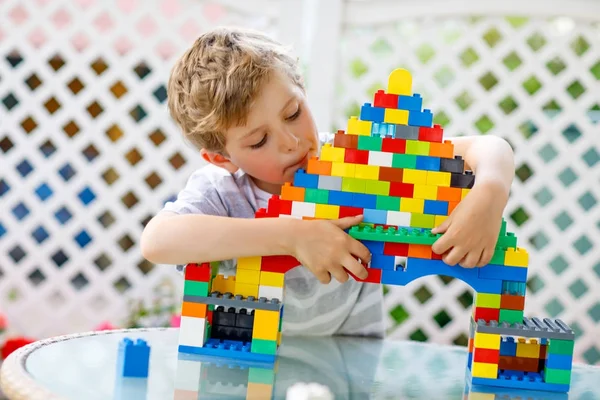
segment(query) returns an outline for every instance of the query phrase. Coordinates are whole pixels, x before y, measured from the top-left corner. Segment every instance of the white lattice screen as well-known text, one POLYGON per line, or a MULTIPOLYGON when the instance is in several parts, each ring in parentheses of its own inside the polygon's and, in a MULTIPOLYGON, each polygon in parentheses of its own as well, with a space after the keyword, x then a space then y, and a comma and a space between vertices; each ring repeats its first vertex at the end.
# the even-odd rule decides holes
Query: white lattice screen
MULTIPOLYGON (((201 31, 213 25, 236 24, 255 27, 287 39, 299 37, 300 31, 282 19, 304 15, 288 7, 281 16, 278 1, 209 2, 197 0, 160 1, 112 0, 0 0, 0 309, 7 313, 13 329, 36 337, 89 329, 102 320, 118 321, 126 315, 127 298, 149 297, 155 288, 179 296, 180 281, 171 267, 150 265, 139 255, 138 240, 144 223, 182 184, 201 161, 181 140, 165 109, 165 84, 173 59, 201 31)), ((332 129, 343 128, 347 118, 381 86, 392 69, 403 65, 413 72, 416 89, 449 135, 485 133, 505 136, 515 146, 518 176, 506 214, 510 227, 532 254, 526 314, 564 318, 579 334, 575 357, 596 363, 600 358, 597 336, 600 332, 600 254, 595 248, 600 227, 598 152, 600 100, 600 31, 599 24, 565 18, 437 17, 363 23, 352 7, 343 9, 341 0, 327 3, 329 14, 313 18, 316 30, 312 55, 336 54, 338 60, 330 74, 328 65, 309 65, 312 102, 334 97, 332 129), (318 36, 339 19, 343 27, 338 36, 318 36), (322 85, 317 78, 320 73, 337 78, 322 85), (336 48, 318 48, 322 43, 336 48)), ((386 298, 391 336, 444 343, 465 343, 472 292, 464 283, 428 276, 404 288, 390 288, 386 298)), ((287 5, 299 5, 301 0, 288 0, 287 5)))

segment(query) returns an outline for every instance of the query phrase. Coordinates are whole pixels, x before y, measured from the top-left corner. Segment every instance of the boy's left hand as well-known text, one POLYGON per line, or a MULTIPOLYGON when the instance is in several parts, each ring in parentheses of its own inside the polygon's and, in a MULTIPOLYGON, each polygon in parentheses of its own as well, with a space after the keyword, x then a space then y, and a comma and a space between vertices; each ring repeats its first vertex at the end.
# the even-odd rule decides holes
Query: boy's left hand
POLYGON ((476 184, 442 224, 431 231, 435 234, 440 233, 444 234, 432 245, 432 250, 437 254, 443 254, 442 258, 445 263, 453 266, 457 264, 465 268, 482 267, 489 263, 494 253, 502 221, 502 215, 508 199, 508 193, 497 184, 481 182, 476 184))

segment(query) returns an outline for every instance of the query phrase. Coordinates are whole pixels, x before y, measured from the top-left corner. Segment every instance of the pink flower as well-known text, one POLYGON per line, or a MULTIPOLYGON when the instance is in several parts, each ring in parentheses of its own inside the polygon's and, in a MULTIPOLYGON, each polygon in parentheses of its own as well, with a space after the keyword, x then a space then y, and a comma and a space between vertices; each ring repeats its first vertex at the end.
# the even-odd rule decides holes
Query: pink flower
POLYGON ((171 318, 171 327, 180 327, 181 317, 180 315, 173 315, 171 318))
POLYGON ((116 329, 110 322, 106 321, 98 325, 94 330, 97 331, 111 330, 116 329))
POLYGON ((5 316, 4 315, 0 313, 0 330, 4 330, 5 329, 7 325, 5 316))

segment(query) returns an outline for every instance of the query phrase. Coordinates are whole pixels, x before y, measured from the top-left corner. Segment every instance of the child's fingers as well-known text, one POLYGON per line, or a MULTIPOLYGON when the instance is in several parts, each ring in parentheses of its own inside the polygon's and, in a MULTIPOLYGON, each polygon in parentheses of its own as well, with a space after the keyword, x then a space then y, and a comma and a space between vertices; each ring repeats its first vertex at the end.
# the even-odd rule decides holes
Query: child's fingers
POLYGON ((437 254, 440 255, 446 253, 452 246, 451 240, 450 236, 447 236, 443 235, 433 243, 432 247, 432 251, 437 254))
POLYGON ((464 268, 474 268, 477 264, 481 258, 482 250, 472 250, 465 256, 463 261, 461 261, 459 265, 464 268))
POLYGON ((461 247, 454 246, 448 253, 443 256, 442 257, 443 261, 447 264, 451 266, 454 266, 458 264, 463 258, 466 254, 466 251, 460 248, 461 247))
POLYGON ((343 265, 347 270, 360 279, 366 279, 368 275, 366 268, 355 258, 351 255, 348 255, 344 260, 343 265))
POLYGON ((342 283, 346 282, 349 278, 348 274, 346 272, 342 266, 337 266, 339 267, 331 268, 329 272, 338 282, 342 283))
POLYGON ((447 230, 450 224, 451 217, 449 217, 443 221, 439 226, 433 228, 431 231, 434 234, 445 233, 447 230))
POLYGON ((483 267, 490 263, 494 253, 494 248, 492 247, 491 249, 486 247, 482 253, 481 257, 477 264, 477 267, 483 267))

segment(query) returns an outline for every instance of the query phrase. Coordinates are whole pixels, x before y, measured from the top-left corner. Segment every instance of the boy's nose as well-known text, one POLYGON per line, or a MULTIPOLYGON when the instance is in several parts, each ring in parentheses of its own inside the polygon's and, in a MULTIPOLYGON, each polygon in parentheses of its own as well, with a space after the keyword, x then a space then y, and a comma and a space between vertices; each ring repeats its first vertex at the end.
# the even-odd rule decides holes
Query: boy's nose
POLYGON ((290 152, 297 150, 297 149, 299 145, 299 138, 292 133, 290 132, 286 132, 285 134, 284 132, 284 137, 283 144, 285 151, 290 152))

